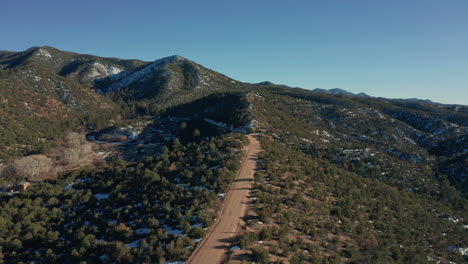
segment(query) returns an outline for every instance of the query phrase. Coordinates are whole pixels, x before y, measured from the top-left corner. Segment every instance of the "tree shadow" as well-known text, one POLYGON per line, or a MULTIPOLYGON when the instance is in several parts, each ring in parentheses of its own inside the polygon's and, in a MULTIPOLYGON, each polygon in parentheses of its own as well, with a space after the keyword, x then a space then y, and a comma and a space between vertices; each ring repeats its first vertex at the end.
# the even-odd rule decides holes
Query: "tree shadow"
MULTIPOLYGON (((227 238, 219 239, 218 241, 225 244, 225 245, 216 246, 215 248, 219 249, 223 249, 228 250, 238 243, 241 237, 241 235, 237 235, 227 238)), ((235 233, 237 232, 232 232, 235 233)), ((228 233, 230 233, 229 231, 228 233)))
POLYGON ((252 188, 233 188, 229 189, 230 191, 235 190, 252 190, 252 188))
MULTIPOLYGON (((254 256, 252 255, 254 254, 248 253, 247 252, 242 254, 237 254, 233 257, 228 258, 232 261, 239 261, 252 260, 254 256)), ((232 254, 233 253, 229 254, 232 255, 232 254)))
POLYGON ((233 182, 252 182, 255 180, 253 179, 237 179, 233 182))

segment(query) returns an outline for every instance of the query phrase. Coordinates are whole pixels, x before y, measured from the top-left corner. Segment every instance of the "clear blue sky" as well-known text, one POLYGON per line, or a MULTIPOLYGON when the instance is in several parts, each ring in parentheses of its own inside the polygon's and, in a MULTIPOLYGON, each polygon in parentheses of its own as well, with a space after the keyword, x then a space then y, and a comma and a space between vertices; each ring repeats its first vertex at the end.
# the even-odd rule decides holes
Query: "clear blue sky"
POLYGON ((354 92, 363 92, 376 96, 395 98, 419 97, 446 103, 468 104, 468 0, 327 0, 313 1, 240 0, 184 1, 178 0, 126 1, 2 0, 0 20, 0 49, 20 51, 32 46, 49 45, 60 49, 103 56, 152 60, 174 54, 180 55, 241 81, 252 82, 268 81, 311 89, 319 87, 328 89, 338 87, 354 92))

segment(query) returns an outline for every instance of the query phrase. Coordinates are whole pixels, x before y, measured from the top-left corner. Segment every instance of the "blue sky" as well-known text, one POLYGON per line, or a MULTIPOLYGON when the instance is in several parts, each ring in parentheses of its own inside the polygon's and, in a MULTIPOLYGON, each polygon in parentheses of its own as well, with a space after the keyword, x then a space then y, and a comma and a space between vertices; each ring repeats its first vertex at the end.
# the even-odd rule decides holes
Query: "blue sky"
POLYGON ((236 79, 248 82, 270 81, 309 89, 320 88, 341 88, 354 92, 364 92, 374 96, 397 98, 419 97, 445 103, 468 104, 468 0, 363 0, 279 1, 273 0, 199 1, 124 1, 2 0, 0 20, 0 49, 20 51, 32 46, 49 45, 60 49, 103 56, 140 59, 149 61, 175 54, 183 56, 236 79))

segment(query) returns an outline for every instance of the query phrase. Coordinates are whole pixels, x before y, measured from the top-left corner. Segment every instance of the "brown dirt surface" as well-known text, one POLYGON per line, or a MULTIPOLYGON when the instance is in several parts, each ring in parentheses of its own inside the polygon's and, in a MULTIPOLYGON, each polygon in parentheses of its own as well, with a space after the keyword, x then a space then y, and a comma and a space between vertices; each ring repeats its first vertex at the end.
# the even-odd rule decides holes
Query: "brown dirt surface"
POLYGON ((247 147, 247 152, 242 161, 240 169, 233 184, 225 197, 218 220, 212 226, 207 234, 200 243, 186 263, 189 264, 202 264, 223 263, 231 246, 233 245, 235 238, 241 231, 241 227, 244 223, 242 219, 247 213, 247 206, 250 202, 249 197, 251 194, 257 162, 258 154, 261 150, 259 141, 251 135, 248 135, 249 143, 247 147))

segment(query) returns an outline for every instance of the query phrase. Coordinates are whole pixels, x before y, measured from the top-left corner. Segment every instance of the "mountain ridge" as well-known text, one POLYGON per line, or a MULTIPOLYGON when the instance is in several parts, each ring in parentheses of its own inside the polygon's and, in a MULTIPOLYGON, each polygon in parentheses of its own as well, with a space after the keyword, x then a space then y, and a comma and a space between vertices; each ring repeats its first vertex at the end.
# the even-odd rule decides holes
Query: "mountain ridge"
MULTIPOLYGON (((108 78, 112 79, 121 80, 129 76, 125 75, 132 73, 134 74, 144 69, 137 69, 140 67, 150 67, 156 64, 164 64, 179 61, 185 61, 203 67, 190 60, 179 55, 173 55, 151 61, 144 61, 136 59, 121 59, 114 57, 103 57, 87 54, 83 54, 67 51, 63 51, 50 46, 36 46, 23 51, 16 52, 12 51, 0 51, 0 67, 7 68, 13 68, 20 65, 26 61, 31 57, 41 58, 46 60, 51 59, 54 52, 58 55, 68 57, 68 62, 66 65, 64 60, 56 66, 60 68, 60 75, 65 76, 72 74, 77 74, 76 70, 81 66, 82 76, 80 82, 85 83, 108 78)), ((339 95, 346 95, 362 97, 373 97, 363 92, 353 93, 341 88, 332 88, 330 89, 316 88, 311 90, 317 92, 321 92, 339 95)), ((102 93, 114 92, 119 89, 128 87, 133 81, 121 84, 112 81, 110 87, 95 86, 96 90, 102 93)), ((412 98, 393 98, 377 97, 392 100, 401 100, 419 103, 427 103, 451 105, 461 105, 459 104, 451 104, 434 102, 428 99, 412 98)), ((276 84, 269 81, 264 81, 253 85, 272 86, 290 86, 276 84)), ((147 69, 151 72, 158 70, 155 67, 154 71, 147 69)), ((239 83, 239 81, 228 78, 239 83)))

